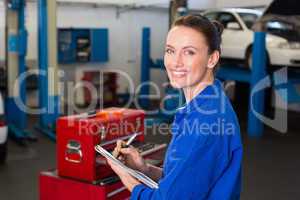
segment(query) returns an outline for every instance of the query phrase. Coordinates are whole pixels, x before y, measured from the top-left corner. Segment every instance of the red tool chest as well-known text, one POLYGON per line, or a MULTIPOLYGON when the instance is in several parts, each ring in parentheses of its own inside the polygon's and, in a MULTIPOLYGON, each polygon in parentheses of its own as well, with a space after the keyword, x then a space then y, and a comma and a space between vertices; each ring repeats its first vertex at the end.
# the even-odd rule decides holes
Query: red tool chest
POLYGON ((121 182, 118 177, 106 163, 105 158, 95 152, 94 146, 99 144, 106 149, 110 151, 115 147, 117 140, 126 140, 136 133, 139 135, 132 144, 138 150, 148 163, 158 166, 162 165, 162 160, 166 144, 144 143, 144 111, 132 109, 114 108, 109 108, 93 113, 84 114, 62 117, 57 120, 57 170, 41 172, 39 179, 39 200, 63 200, 67 199, 78 200, 124 200, 129 199, 130 193, 121 182))
POLYGON ((113 171, 105 164, 105 160, 102 156, 98 155, 94 149, 95 145, 100 144, 107 149, 113 149, 117 139, 125 140, 128 139, 132 134, 137 133, 139 134, 136 140, 141 142, 144 141, 144 121, 145 113, 141 110, 117 108, 107 108, 91 115, 85 114, 62 117, 57 120, 57 168, 59 176, 71 178, 89 182, 97 182, 97 180, 113 175, 113 171))

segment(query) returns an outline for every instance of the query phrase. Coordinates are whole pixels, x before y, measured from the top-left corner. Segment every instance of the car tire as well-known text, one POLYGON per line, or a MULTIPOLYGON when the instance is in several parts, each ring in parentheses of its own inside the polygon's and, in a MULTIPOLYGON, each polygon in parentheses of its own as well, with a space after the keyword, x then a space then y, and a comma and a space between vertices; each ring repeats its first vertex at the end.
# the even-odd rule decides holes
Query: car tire
MULTIPOLYGON (((252 68, 252 46, 248 48, 246 53, 245 60, 245 64, 246 68, 251 70, 252 68)), ((266 61, 266 63, 267 69, 270 63, 269 56, 268 52, 266 52, 266 57, 267 55, 266 61)))
POLYGON ((245 60, 245 64, 246 68, 251 70, 252 66, 252 47, 251 47, 247 49, 245 60))
POLYGON ((0 144, 0 165, 5 163, 7 155, 7 142, 3 143, 5 144, 0 144))

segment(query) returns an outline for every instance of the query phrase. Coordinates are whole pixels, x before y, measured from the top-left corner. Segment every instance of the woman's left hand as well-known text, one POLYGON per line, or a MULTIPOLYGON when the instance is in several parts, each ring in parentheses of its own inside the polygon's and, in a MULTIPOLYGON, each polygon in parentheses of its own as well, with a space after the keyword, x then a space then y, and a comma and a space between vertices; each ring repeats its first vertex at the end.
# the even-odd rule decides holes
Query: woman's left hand
POLYGON ((141 183, 125 171, 119 166, 117 165, 113 162, 109 160, 107 160, 108 164, 110 165, 112 169, 120 178, 122 182, 129 191, 132 192, 133 188, 137 185, 141 184, 141 183))

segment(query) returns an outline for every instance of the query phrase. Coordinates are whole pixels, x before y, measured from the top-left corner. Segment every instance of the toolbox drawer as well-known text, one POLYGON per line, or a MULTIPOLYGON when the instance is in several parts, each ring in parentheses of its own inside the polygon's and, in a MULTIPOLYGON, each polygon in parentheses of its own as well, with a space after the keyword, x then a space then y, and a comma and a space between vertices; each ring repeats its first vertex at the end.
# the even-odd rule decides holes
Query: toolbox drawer
POLYGON ((111 184, 102 185, 98 184, 93 184, 81 181, 65 178, 59 177, 54 169, 50 171, 41 172, 39 178, 39 199, 42 200, 84 200, 124 200, 129 198, 130 193, 123 185, 120 181, 115 182, 111 184))

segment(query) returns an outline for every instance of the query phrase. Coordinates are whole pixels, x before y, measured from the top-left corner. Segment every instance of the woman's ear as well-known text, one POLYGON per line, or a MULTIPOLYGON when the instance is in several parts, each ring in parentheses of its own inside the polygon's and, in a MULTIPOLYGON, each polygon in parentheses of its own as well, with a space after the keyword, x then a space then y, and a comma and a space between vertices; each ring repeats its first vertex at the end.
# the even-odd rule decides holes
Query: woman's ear
POLYGON ((220 55, 219 51, 214 51, 210 56, 209 54, 209 58, 207 67, 211 69, 212 69, 216 66, 219 61, 220 55))

